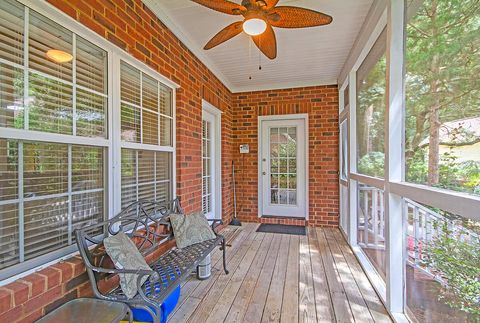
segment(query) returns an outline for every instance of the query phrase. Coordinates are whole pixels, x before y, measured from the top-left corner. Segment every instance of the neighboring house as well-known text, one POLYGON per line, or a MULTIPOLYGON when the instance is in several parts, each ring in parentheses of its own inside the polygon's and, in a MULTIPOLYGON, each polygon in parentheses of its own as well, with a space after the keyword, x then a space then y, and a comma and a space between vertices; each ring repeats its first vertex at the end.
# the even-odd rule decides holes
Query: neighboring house
MULTIPOLYGON (((470 161, 475 161, 480 162, 480 117, 470 118, 447 122, 441 125, 440 132, 440 155, 444 155, 446 153, 450 153, 457 157, 459 162, 470 161)), ((421 143, 421 147, 428 146, 429 142, 429 138, 425 138, 421 143)))

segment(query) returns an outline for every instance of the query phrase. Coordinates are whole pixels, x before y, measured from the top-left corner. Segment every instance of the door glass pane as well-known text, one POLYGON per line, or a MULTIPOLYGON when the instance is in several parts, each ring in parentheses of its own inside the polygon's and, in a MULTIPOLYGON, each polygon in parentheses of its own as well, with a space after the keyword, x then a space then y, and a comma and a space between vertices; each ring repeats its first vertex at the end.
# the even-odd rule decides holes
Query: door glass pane
POLYGON ((296 192, 297 184, 297 169, 296 164, 297 146, 296 142, 297 132, 297 127, 272 127, 270 130, 270 188, 271 191, 270 198, 270 204, 293 205, 297 205, 297 196, 296 192))
POLYGON ((343 180, 347 180, 348 159, 348 155, 347 148, 348 150, 347 126, 347 122, 345 119, 341 124, 340 131, 340 135, 341 139, 340 144, 340 178, 343 180))

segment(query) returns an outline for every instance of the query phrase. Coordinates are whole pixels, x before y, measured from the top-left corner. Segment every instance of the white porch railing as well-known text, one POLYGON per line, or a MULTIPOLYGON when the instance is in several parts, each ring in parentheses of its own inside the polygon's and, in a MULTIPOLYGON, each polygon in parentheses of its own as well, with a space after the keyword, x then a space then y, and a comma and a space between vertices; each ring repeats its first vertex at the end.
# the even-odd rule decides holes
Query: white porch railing
POLYGON ((358 245, 365 248, 380 249, 385 249, 385 238, 384 234, 385 230, 384 201, 384 191, 373 187, 363 186, 359 186, 358 213, 358 245))
MULTIPOLYGON (((406 244, 407 242, 407 262, 411 265, 427 273, 432 274, 433 268, 426 268, 423 262, 423 247, 436 236, 440 234, 444 225, 447 225, 449 231, 456 233, 462 233, 462 239, 468 239, 474 243, 480 242, 480 236, 475 232, 464 227, 461 223, 459 219, 450 219, 420 204, 405 198, 404 201, 404 214, 407 225, 406 244)), ((359 186, 357 230, 358 230, 358 245, 363 248, 367 248, 381 250, 385 250, 385 232, 384 191, 375 187, 363 186, 359 186)))

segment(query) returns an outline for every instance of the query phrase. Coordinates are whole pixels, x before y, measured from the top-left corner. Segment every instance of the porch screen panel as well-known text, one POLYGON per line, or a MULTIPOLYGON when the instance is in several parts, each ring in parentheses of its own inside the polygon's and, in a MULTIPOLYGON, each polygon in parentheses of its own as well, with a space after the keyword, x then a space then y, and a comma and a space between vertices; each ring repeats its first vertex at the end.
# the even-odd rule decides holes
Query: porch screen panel
POLYGON ((34 267, 57 258, 75 249, 73 230, 103 220, 105 215, 105 159, 108 149, 108 142, 99 139, 106 139, 108 118, 107 113, 108 100, 107 83, 107 52, 53 21, 13 0, 2 0, 0 5, 0 280, 13 275, 19 271, 34 267), (56 61, 46 54, 53 49, 71 55, 71 59, 63 62, 56 61), (3 132, 1 128, 16 128, 17 133, 3 132), (29 24, 25 26, 26 16, 29 24))
POLYGON ((357 154, 358 160, 357 168, 359 173, 366 175, 384 178, 384 120, 386 104, 386 59, 385 55, 386 45, 386 29, 378 39, 360 67, 357 72, 357 106, 356 110, 357 128, 357 154))

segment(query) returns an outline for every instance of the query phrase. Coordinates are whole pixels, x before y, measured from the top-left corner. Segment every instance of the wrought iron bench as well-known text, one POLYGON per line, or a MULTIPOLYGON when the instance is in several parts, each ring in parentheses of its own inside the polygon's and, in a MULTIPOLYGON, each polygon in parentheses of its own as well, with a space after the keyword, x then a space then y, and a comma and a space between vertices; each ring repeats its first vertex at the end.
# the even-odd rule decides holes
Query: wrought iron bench
POLYGON ((126 303, 132 308, 140 308, 148 311, 156 323, 160 322, 161 312, 161 305, 170 294, 196 269, 198 264, 220 244, 223 255, 223 265, 225 273, 228 274, 225 255, 225 238, 216 232, 217 226, 223 223, 218 219, 211 224, 217 238, 180 249, 174 247, 169 249, 150 264, 151 270, 136 270, 116 269, 105 251, 103 240, 108 234, 113 235, 121 231, 125 232, 133 241, 143 256, 148 260, 157 256, 158 250, 174 238, 168 217, 173 212, 183 212, 177 198, 167 205, 149 201, 138 201, 128 206, 113 218, 107 221, 85 227, 75 231, 76 240, 88 274, 95 297, 105 300, 126 303), (129 300, 124 294, 119 286, 108 292, 102 292, 99 283, 106 278, 121 273, 134 273, 139 275, 137 281, 137 295, 129 300), (141 281, 144 276, 148 277, 142 286, 141 281), (102 228, 105 235, 97 236, 102 228))

